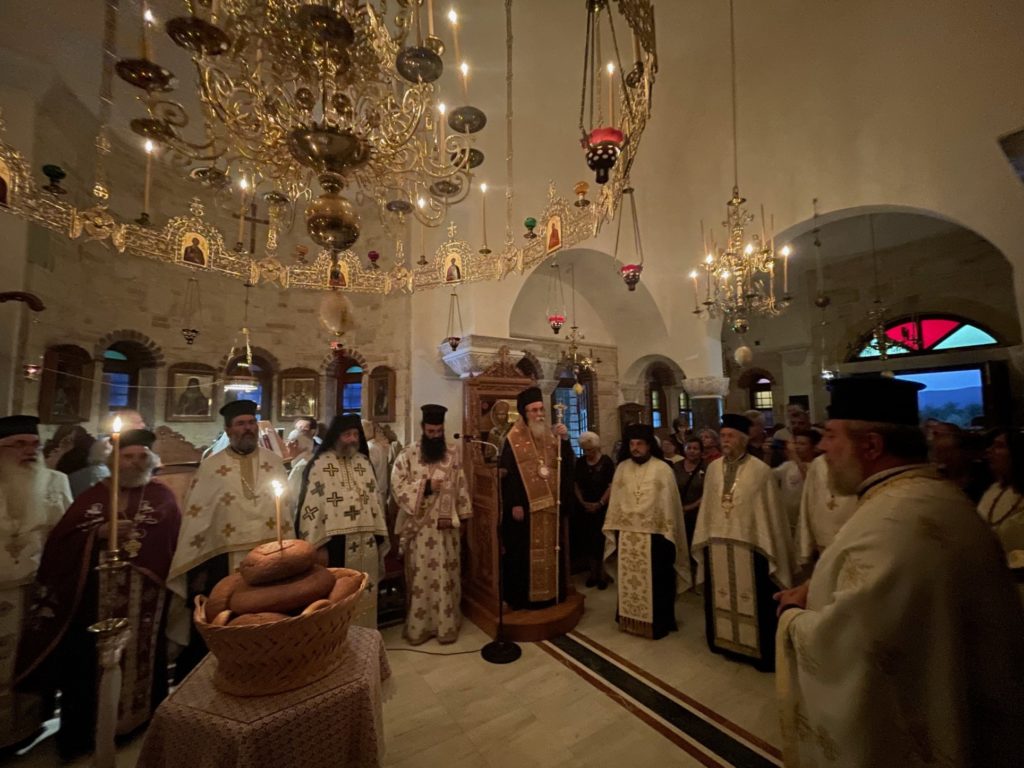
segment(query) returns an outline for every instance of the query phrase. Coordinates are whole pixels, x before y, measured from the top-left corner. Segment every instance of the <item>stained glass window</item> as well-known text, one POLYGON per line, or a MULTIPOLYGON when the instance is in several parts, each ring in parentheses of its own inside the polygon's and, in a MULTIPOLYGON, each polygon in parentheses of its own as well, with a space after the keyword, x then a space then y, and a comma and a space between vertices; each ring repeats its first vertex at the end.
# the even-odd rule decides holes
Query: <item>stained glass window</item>
MULTIPOLYGON (((975 325, 955 316, 926 316, 896 321, 885 327, 886 356, 926 354, 953 350, 998 345, 998 341, 992 334, 975 325)), ((854 359, 867 359, 881 357, 877 339, 872 336, 864 340, 854 359)))

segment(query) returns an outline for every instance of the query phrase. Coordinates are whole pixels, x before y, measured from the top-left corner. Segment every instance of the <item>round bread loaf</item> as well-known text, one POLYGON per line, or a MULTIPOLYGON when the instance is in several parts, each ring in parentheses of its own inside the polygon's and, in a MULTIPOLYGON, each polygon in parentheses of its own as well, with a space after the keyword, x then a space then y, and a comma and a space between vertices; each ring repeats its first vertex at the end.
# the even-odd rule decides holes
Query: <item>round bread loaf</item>
POLYGON ((218 582, 210 593, 205 605, 205 618, 208 623, 212 623, 220 613, 228 608, 229 598, 236 588, 245 583, 239 573, 232 573, 218 582))
POLYGON ((321 566, 315 566, 307 573, 272 584, 256 586, 244 583, 234 591, 229 600, 230 609, 238 614, 261 613, 267 612, 286 613, 302 609, 313 602, 327 597, 335 585, 335 578, 331 572, 321 566))
POLYGON ((233 613, 229 610, 223 610, 216 615, 211 624, 215 626, 226 626, 230 620, 233 613))
POLYGON ((255 613, 245 614, 238 616, 229 622, 227 626, 248 626, 264 624, 275 622, 284 619, 291 618, 286 614, 271 612, 255 613))
POLYGON ((338 603, 357 592, 362 581, 362 574, 359 575, 344 575, 337 579, 330 593, 329 598, 332 603, 338 603))
POLYGON ((276 541, 266 543, 255 548, 248 553, 242 562, 239 571, 246 583, 253 586, 273 583, 306 573, 316 562, 316 548, 302 540, 290 539, 283 541, 280 547, 276 541))

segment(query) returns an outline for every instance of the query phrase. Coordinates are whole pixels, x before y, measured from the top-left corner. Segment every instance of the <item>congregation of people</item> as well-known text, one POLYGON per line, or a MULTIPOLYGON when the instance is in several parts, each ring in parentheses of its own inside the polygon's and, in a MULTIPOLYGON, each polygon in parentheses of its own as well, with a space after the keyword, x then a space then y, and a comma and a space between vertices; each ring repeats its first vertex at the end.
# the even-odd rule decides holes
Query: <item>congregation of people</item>
MULTIPOLYGON (((623 632, 660 641, 679 628, 678 601, 689 590, 702 602, 709 651, 776 674, 786 765, 887 765, 891 763, 1010 766, 1024 750, 1015 718, 1024 708, 1024 590, 1024 435, 1011 428, 979 433, 939 422, 919 423, 915 384, 882 377, 835 380, 826 423, 816 425, 801 405, 791 405, 782 428, 768 429, 762 411, 722 414, 720 429, 694 429, 681 417, 669 431, 638 423, 626 425, 614 456, 604 455, 596 432, 578 434, 578 458, 567 426, 550 417, 542 390, 528 387, 516 398, 518 416, 494 438, 501 489, 501 568, 505 609, 530 611, 558 604, 574 589, 615 589, 614 620, 623 632)), ((154 433, 132 412, 116 443, 74 426, 42 444, 34 416, 0 417, 0 533, 8 557, 0 569, 0 750, 24 746, 59 706, 58 750, 66 760, 91 751, 96 714, 96 639, 88 627, 105 618, 128 615, 131 626, 116 730, 123 737, 145 725, 173 682, 179 682, 204 658, 206 647, 190 620, 194 598, 233 573, 250 549, 278 536, 304 539, 319 548, 322 564, 363 570, 370 579, 354 622, 377 627, 379 590, 388 558, 400 558, 406 593, 404 638, 411 644, 455 642, 461 627, 462 540, 473 515, 462 447, 448 439, 445 406, 422 405, 417 438, 404 448, 377 425, 343 413, 324 426, 313 417, 298 419, 277 452, 262 439, 255 402, 239 399, 223 407, 224 433, 203 457, 181 502, 160 480, 154 433), (96 570, 115 535, 128 568, 96 570), (120 489, 116 531, 110 530, 111 473, 117 464, 120 489)))

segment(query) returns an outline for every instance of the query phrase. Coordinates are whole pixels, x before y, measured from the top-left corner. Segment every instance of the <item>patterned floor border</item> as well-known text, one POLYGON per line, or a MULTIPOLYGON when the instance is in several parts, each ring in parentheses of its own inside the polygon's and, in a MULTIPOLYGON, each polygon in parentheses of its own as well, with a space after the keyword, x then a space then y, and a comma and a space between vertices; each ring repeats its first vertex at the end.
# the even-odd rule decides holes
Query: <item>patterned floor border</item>
POLYGON ((574 631, 567 635, 536 644, 543 650, 673 743, 703 765, 713 768, 768 768, 781 765, 781 754, 776 748, 581 633, 574 631))

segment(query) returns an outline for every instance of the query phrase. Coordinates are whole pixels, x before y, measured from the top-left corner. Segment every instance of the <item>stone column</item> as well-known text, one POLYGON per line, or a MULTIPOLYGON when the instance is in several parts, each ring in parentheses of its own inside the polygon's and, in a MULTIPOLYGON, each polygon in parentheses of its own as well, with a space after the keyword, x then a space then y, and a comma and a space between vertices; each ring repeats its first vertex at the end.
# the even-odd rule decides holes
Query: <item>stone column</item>
POLYGON ((728 377, 707 376, 695 378, 687 378, 683 380, 683 386, 690 398, 691 407, 693 414, 693 429, 697 430, 707 428, 718 430, 723 408, 723 400, 729 389, 729 381, 728 377))

